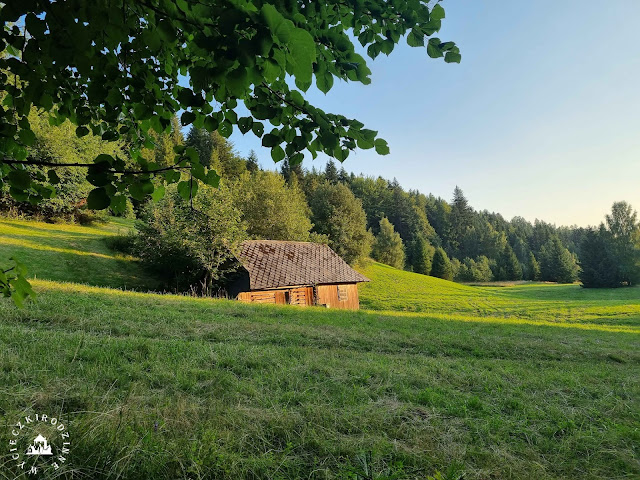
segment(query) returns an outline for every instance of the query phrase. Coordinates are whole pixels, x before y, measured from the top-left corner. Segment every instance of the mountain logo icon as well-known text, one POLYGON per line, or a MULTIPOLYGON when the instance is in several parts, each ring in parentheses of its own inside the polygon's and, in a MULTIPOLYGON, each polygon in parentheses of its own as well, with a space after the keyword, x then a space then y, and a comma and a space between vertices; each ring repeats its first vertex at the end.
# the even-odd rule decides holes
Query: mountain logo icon
POLYGON ((27 449, 26 455, 53 455, 51 445, 47 444, 47 438, 39 434, 33 441, 33 444, 27 449))

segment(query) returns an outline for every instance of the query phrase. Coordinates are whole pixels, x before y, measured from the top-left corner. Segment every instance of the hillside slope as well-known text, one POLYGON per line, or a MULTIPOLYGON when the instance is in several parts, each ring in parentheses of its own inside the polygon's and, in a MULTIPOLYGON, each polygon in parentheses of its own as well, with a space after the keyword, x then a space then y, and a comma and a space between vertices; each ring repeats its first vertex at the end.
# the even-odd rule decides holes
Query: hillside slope
POLYGON ((55 224, 25 220, 0 218, 0 262, 13 255, 26 265, 31 277, 57 281, 68 281, 106 287, 150 290, 154 290, 158 285, 157 280, 144 273, 135 259, 110 250, 107 245, 107 238, 128 232, 132 226, 132 221, 113 219, 105 225, 85 226, 59 223, 55 224))
POLYGON ((375 310, 401 312, 420 312, 443 318, 471 319, 501 322, 510 321, 522 321, 537 323, 589 323, 636 326, 640 324, 640 288, 612 289, 584 289, 577 285, 531 284, 502 287, 472 287, 431 277, 398 270, 385 265, 374 263, 360 270, 373 281, 360 285, 361 307, 375 310))
MULTIPOLYGON (((555 286, 484 289, 462 286, 373 264, 364 271, 373 281, 362 289, 362 304, 381 309, 355 312, 242 304, 238 302, 141 293, 54 281, 34 280, 39 296, 22 311, 0 300, 0 409, 7 425, 26 412, 46 412, 66 420, 74 442, 68 465, 78 475, 99 479, 115 478, 354 479, 369 468, 371 478, 424 479, 438 470, 462 473, 465 479, 508 478, 630 478, 640 476, 640 378, 640 319, 635 312, 640 299, 581 297, 580 290, 552 290, 555 286), (563 309, 561 298, 567 296, 571 305, 589 304, 583 311, 563 309), (403 312, 388 311, 403 306, 403 312)), ((8 445, 10 428, 0 429, 0 445, 8 445)), ((93 237, 83 237, 76 249, 83 249, 93 237)), ((2 471, 14 473, 8 460, 2 471)), ((0 223, 0 243, 6 231, 0 223)))

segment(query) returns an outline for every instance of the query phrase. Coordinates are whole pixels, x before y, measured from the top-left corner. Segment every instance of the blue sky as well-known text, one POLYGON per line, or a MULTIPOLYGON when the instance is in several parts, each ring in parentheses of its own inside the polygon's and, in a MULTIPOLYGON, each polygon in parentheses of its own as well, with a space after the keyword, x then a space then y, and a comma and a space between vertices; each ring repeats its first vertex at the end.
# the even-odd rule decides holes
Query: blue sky
MULTIPOLYGON (((599 224, 615 200, 625 200, 640 209, 640 29, 636 26, 640 15, 639 0, 614 0, 607 2, 564 0, 527 2, 464 0, 444 0, 447 17, 438 36, 444 41, 453 40, 460 46, 463 57, 460 65, 429 59, 425 49, 407 47, 404 41, 388 58, 383 55, 368 63, 373 73, 371 85, 339 82, 326 96, 312 88, 306 98, 327 110, 359 119, 389 142, 391 155, 380 157, 373 150, 359 151, 343 164, 347 171, 398 179, 402 186, 450 199, 455 185, 460 185, 474 208, 500 212, 508 219, 518 214, 532 221, 537 218, 561 225, 599 224)), ((275 168, 269 153, 251 133, 244 136, 237 132, 230 138, 243 156, 254 148, 264 168, 275 168)), ((307 158, 303 166, 323 168, 327 158, 307 158)))

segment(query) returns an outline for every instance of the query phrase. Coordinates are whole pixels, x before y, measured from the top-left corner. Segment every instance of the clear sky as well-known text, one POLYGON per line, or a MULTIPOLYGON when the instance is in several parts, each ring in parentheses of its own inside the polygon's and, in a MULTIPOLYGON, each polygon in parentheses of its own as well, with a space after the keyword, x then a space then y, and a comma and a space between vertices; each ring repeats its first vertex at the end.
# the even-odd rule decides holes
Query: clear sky
MULTIPOLYGON (((443 41, 453 40, 461 47, 462 61, 460 65, 429 59, 424 48, 409 48, 403 40, 389 57, 382 55, 368 63, 372 71, 372 85, 338 82, 326 96, 312 87, 306 98, 320 107, 362 121, 389 142, 391 155, 380 157, 372 149, 352 153, 343 165, 347 171, 397 179, 402 186, 450 199, 455 185, 460 186, 475 209, 499 212, 509 219, 519 214, 532 222, 536 217, 560 225, 587 225, 601 222, 615 200, 625 200, 640 210, 640 0, 612 0, 607 2, 569 0, 553 1, 443 0, 447 16, 438 35, 443 41)), ((269 153, 251 133, 244 136, 237 132, 230 138, 243 156, 255 148, 263 168, 275 168, 269 153)), ((307 158, 303 166, 323 168, 327 157, 307 158)))

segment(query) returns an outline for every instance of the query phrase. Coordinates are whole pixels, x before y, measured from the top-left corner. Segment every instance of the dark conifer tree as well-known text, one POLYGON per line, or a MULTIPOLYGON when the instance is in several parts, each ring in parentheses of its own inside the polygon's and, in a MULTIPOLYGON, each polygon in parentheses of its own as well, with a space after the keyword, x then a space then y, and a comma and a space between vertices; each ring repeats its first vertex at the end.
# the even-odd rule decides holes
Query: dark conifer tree
POLYGON ((349 184, 350 182, 350 177, 346 170, 342 167, 339 172, 338 175, 338 180, 340 183, 349 184))
POLYGON ((498 261, 498 275, 496 276, 498 280, 522 280, 522 268, 512 248, 509 243, 506 243, 503 251, 498 261))
POLYGON ((454 190, 454 194, 449 217, 450 229, 448 247, 449 253, 453 256, 461 256, 460 247, 463 240, 468 231, 472 226, 473 215, 473 211, 462 191, 457 185, 454 190))
POLYGON ((249 155, 247 158, 246 163, 246 167, 248 171, 252 173, 258 171, 259 167, 257 155, 255 151, 254 150, 250 150, 249 155))
POLYGON ((284 177, 286 182, 289 184, 296 182, 300 183, 304 176, 304 172, 302 168, 302 164, 298 163, 294 164, 290 163, 289 159, 290 158, 286 157, 284 158, 280 173, 284 177))
POLYGON ((205 129, 192 126, 188 133, 185 143, 186 145, 194 148, 198 152, 201 164, 208 167, 212 165, 212 157, 214 149, 214 143, 210 133, 205 129))
POLYGON ((335 164, 332 160, 329 160, 326 165, 324 174, 327 181, 332 184, 336 184, 339 181, 337 168, 335 164))
POLYGON ((563 283, 572 283, 577 279, 578 271, 578 267, 574 257, 562 244, 559 238, 555 235, 541 248, 540 258, 541 276, 542 280, 563 283))
POLYGON ((434 255, 432 264, 431 275, 435 277, 440 278, 447 280, 453 280, 453 272, 452 268, 451 263, 445 251, 441 248, 437 248, 434 255))
POLYGON ((535 281, 536 280, 540 280, 540 266, 533 252, 529 252, 528 260, 527 265, 527 280, 535 281))
POLYGON ((431 271, 433 258, 435 250, 422 236, 417 236, 408 247, 407 258, 409 266, 412 268, 413 272, 426 275, 429 275, 431 271))
POLYGON ((580 259, 580 264, 581 270, 579 278, 585 288, 617 287, 621 285, 621 277, 618 265, 618 261, 615 255, 612 234, 605 229, 602 223, 598 230, 591 228, 587 230, 580 247, 581 254, 580 259))

